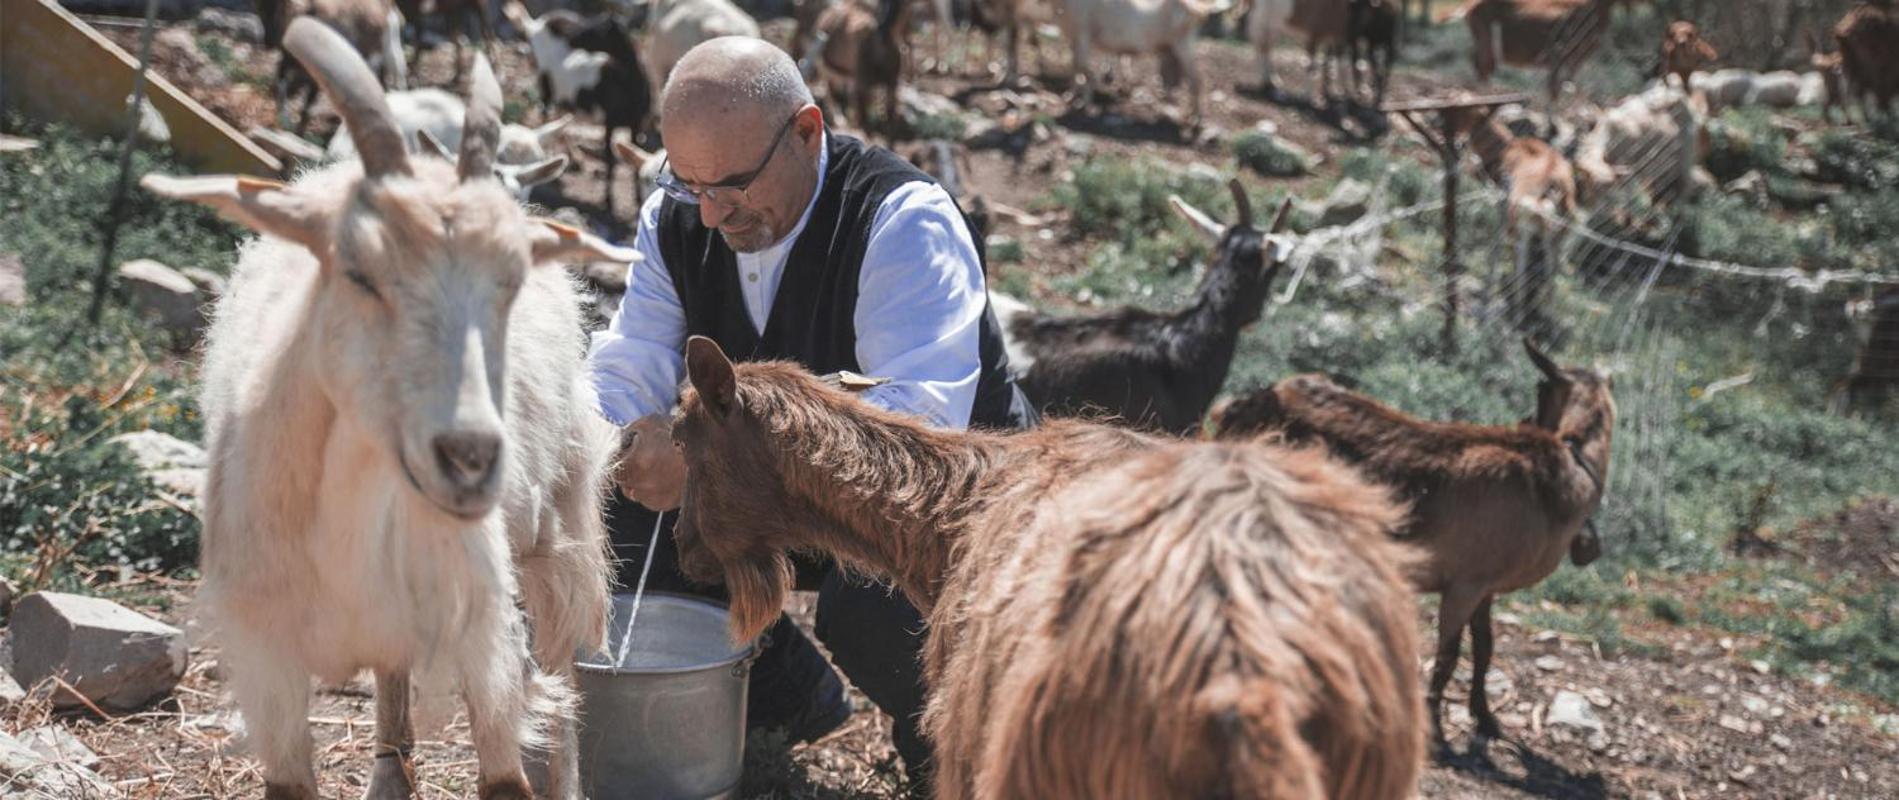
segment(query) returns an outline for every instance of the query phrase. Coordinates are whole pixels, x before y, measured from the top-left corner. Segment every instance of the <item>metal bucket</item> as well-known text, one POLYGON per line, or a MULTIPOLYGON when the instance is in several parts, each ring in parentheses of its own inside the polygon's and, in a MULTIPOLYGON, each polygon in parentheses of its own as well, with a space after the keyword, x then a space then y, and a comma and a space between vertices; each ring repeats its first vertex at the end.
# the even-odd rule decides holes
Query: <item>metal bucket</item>
POLYGON ((642 600, 623 665, 614 665, 613 659, 627 633, 633 595, 615 595, 607 652, 583 658, 576 665, 581 704, 579 735, 581 779, 587 796, 595 800, 699 800, 735 796, 742 766, 748 676, 753 647, 733 645, 729 639, 726 608, 705 600, 649 591, 642 600))

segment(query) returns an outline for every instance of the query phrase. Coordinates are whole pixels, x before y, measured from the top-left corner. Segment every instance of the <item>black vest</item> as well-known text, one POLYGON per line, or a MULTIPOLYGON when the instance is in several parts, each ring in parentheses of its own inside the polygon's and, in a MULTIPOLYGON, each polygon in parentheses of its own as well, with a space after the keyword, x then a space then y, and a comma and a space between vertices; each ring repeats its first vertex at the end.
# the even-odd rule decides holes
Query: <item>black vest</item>
MULTIPOLYGON (((716 231, 703 226, 697 208, 665 198, 658 215, 657 244, 683 309, 688 334, 710 337, 735 361, 792 360, 818 375, 844 370, 863 373, 856 359, 855 307, 858 299, 859 277, 872 223, 887 194, 905 183, 931 180, 928 175, 886 150, 866 146, 859 140, 833 132, 828 134, 828 162, 823 183, 808 221, 792 246, 762 334, 755 328, 744 303, 735 254, 716 231)), ((986 299, 979 336, 980 373, 969 426, 996 429, 1030 427, 1036 415, 1011 380, 999 325, 986 299)))

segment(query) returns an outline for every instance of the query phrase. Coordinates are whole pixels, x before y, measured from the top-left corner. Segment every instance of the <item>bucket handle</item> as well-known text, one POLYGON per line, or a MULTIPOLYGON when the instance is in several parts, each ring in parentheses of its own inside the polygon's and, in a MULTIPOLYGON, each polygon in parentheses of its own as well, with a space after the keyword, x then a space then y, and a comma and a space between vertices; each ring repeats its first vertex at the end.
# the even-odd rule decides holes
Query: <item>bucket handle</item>
POLYGON ((734 678, 745 679, 749 676, 750 669, 759 657, 763 649, 770 644, 768 634, 759 637, 748 649, 745 655, 731 665, 731 673, 734 678))

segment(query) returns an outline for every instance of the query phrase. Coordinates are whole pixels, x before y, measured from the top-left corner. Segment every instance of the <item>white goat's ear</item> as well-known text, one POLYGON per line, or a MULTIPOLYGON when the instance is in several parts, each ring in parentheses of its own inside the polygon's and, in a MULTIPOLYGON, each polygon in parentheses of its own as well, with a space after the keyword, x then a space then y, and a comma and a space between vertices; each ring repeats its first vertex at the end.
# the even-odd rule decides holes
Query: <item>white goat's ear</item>
POLYGON ((545 149, 551 147, 551 138, 563 130, 572 122, 573 118, 571 114, 563 114, 562 116, 533 129, 532 133, 536 141, 545 149))
POLYGON ((1189 204, 1177 195, 1170 195, 1168 199, 1171 206, 1185 220, 1217 240, 1224 234, 1224 227, 1209 215, 1189 204))
POLYGON ((736 379, 732 364, 714 340, 696 335, 689 338, 686 345, 686 363, 689 379, 707 409, 721 419, 732 411, 736 401, 736 379))
POLYGON ((616 246, 571 226, 548 219, 536 217, 529 221, 534 224, 530 235, 532 262, 536 264, 594 261, 632 262, 637 256, 637 252, 631 248, 616 246))
POLYGON ((523 189, 551 182, 563 174, 569 163, 566 156, 556 156, 520 168, 515 177, 518 183, 523 189))
POLYGON ((622 162, 639 169, 654 155, 628 142, 619 141, 614 143, 614 152, 622 162))
POLYGON ((148 173, 139 182, 145 189, 163 197, 203 204, 216 210, 226 217, 255 231, 288 240, 315 251, 324 240, 328 221, 317 203, 281 182, 245 176, 221 175, 215 176, 181 177, 148 173))

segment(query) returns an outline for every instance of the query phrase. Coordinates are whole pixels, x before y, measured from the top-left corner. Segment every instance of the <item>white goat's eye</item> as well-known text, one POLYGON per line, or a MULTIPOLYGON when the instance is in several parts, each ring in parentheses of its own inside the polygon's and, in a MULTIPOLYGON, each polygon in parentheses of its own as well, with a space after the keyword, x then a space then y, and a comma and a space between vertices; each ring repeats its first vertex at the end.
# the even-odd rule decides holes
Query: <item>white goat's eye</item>
POLYGON ((343 274, 350 282, 373 297, 380 299, 380 293, 365 273, 357 270, 348 270, 343 274))

